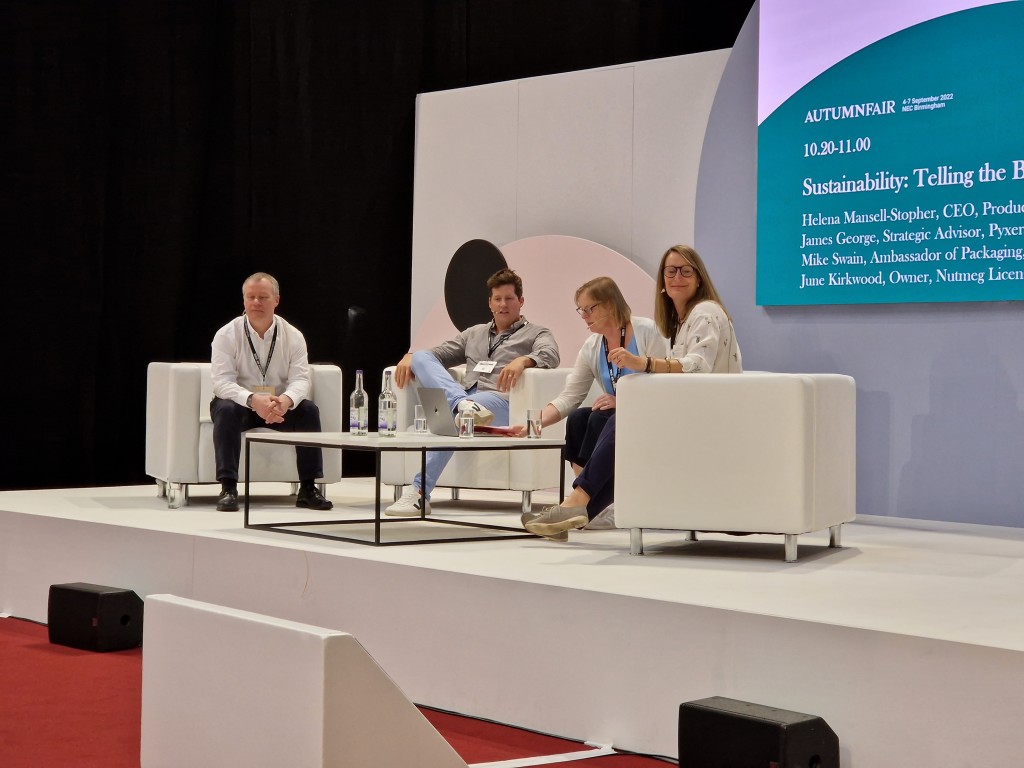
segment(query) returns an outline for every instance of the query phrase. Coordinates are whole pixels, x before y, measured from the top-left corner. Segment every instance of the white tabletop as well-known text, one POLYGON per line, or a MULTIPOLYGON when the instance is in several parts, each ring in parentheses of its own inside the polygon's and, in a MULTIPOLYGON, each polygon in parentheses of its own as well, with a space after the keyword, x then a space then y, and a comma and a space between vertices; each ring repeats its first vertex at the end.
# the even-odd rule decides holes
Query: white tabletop
POLYGON ((560 437, 542 438, 531 438, 477 435, 472 438, 450 437, 399 431, 394 437, 381 437, 374 431, 365 436, 355 436, 347 432, 266 432, 242 433, 247 440, 262 442, 278 442, 288 444, 298 444, 317 445, 325 447, 416 450, 425 448, 432 449, 458 450, 554 448, 564 445, 564 439, 560 437))

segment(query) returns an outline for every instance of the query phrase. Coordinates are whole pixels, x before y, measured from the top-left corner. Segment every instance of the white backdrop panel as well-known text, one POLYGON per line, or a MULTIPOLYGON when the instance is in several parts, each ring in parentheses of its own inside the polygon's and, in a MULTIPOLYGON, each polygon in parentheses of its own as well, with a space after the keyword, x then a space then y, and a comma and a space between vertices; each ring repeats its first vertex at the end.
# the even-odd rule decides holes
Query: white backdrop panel
POLYGON ((420 95, 417 101, 417 124, 413 232, 413 282, 411 328, 417 328, 443 291, 448 262, 459 246, 471 239, 482 238, 498 244, 516 239, 515 215, 516 197, 517 83, 511 82, 474 88, 420 95))
POLYGON ((519 142, 517 198, 517 238, 551 233, 588 238, 626 254, 631 252, 631 220, 633 137, 633 66, 573 73, 521 81, 519 89, 519 142))
MULTIPOLYGON (((632 253, 634 261, 651 275, 656 271, 661 256, 671 244, 694 242, 694 220, 697 183, 704 138, 711 109, 729 54, 729 49, 639 63, 635 68, 634 105, 635 119, 633 169, 632 253)), ((650 304, 637 306, 639 314, 651 315, 650 304)))

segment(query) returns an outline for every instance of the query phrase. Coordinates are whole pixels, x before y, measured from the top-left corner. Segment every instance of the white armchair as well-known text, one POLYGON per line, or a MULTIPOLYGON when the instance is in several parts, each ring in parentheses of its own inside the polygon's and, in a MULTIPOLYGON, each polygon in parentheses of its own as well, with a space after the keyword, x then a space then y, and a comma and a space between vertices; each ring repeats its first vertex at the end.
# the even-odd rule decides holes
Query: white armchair
MULTIPOLYGON (((210 363, 177 363, 155 362, 148 366, 145 473, 156 479, 159 497, 166 496, 169 508, 178 508, 188 503, 188 486, 194 484, 217 483, 210 404, 213 396, 210 363)), ((342 376, 340 368, 334 365, 312 364, 310 368, 311 384, 310 397, 319 408, 322 430, 326 432, 342 431, 342 376)), ((240 462, 239 477, 243 481, 248 473, 252 481, 298 482, 294 447, 254 444, 251 449, 251 472, 245 467, 244 446, 240 462)), ((323 454, 324 483, 337 482, 341 477, 341 451, 329 450, 323 454)))
MULTIPOLYGON (((456 452, 438 480, 437 486, 452 488, 452 498, 457 500, 459 488, 521 491, 522 495, 522 511, 530 511, 533 491, 559 486, 559 471, 566 471, 563 465, 556 466, 552 450, 547 450, 485 451, 456 452)), ((525 424, 527 409, 541 408, 560 394, 571 368, 547 369, 529 368, 509 395, 510 424, 525 424)), ((409 484, 421 467, 420 453, 386 453, 382 458, 382 481, 395 487, 395 499, 401 495, 403 486, 409 484)), ((409 431, 417 399, 414 384, 402 388, 394 387, 398 402, 398 431, 409 431)), ((544 436, 564 436, 563 421, 545 428, 544 436)), ((461 381, 464 374, 464 366, 449 369, 456 380, 461 381)))
POLYGON ((856 518, 856 390, 853 378, 835 374, 748 373, 626 377, 619 382, 615 474, 615 515, 617 527, 631 529, 631 554, 643 554, 642 528, 683 529, 693 541, 697 531, 784 534, 786 562, 797 560, 797 535, 827 528, 831 531, 830 546, 839 547, 842 524, 856 518))

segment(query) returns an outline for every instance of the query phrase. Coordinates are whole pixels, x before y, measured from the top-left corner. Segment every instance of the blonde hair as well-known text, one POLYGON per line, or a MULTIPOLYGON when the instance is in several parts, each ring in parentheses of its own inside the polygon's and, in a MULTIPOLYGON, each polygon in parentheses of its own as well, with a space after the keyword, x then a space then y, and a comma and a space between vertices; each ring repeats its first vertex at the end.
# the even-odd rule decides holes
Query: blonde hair
POLYGON ((678 325, 685 321, 693 307, 702 301, 711 300, 719 304, 728 317, 728 312, 725 308, 700 256, 692 246, 684 245, 673 245, 663 255, 656 274, 655 320, 661 334, 667 338, 673 338, 678 325), (674 253, 683 258, 695 271, 695 277, 698 281, 696 293, 687 303, 683 315, 679 316, 672 300, 665 291, 664 269, 668 257, 674 253))
POLYGON ((577 289, 574 296, 574 301, 578 303, 579 298, 583 293, 587 293, 598 303, 611 302, 617 323, 621 328, 631 321, 631 310, 619 288, 611 277, 601 276, 588 281, 577 289))

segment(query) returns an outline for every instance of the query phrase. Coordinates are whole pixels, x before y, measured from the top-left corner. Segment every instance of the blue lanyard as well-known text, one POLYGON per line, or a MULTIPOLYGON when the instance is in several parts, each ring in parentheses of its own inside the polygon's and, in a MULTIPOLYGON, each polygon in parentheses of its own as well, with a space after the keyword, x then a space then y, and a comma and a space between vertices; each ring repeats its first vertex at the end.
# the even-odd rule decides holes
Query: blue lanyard
MULTIPOLYGON (((606 338, 602 337, 602 342, 605 361, 608 369, 609 379, 611 383, 612 391, 613 395, 616 391, 617 383, 622 374, 622 369, 617 366, 613 366, 608 357, 609 351, 606 338)), ((624 325, 620 330, 620 347, 625 347, 626 328, 624 325)))

